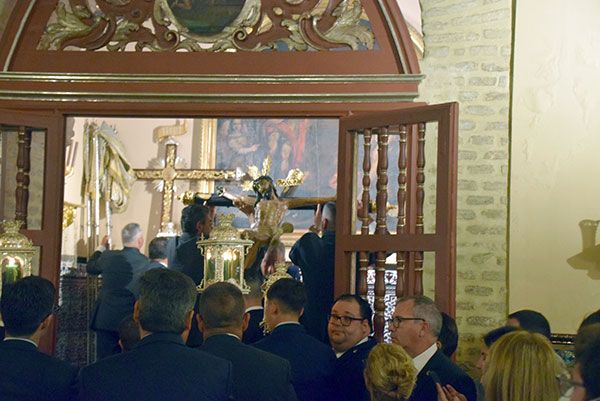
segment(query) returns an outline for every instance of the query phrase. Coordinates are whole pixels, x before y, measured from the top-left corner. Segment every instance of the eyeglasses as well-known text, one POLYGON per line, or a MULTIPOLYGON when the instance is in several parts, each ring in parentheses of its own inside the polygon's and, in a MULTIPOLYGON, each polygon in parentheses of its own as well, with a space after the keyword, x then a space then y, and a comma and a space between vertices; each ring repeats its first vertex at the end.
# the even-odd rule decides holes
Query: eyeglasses
POLYGON ((353 321, 359 321, 366 320, 363 318, 356 318, 348 316, 342 316, 331 314, 328 317, 329 322, 337 322, 343 326, 350 326, 353 321))
POLYGON ((396 316, 392 318, 387 320, 387 323, 395 328, 398 328, 403 321, 424 321, 426 320, 422 318, 410 317, 406 317, 396 316))

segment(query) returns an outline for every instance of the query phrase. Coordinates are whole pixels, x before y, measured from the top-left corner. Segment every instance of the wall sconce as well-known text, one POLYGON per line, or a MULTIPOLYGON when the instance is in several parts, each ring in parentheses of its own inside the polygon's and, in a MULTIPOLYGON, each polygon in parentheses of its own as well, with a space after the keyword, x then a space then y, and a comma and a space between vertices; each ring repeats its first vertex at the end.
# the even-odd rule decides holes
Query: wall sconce
POLYGON ((241 239, 238 230, 232 225, 234 217, 233 213, 225 215, 220 215, 218 219, 219 223, 212 231, 209 239, 202 239, 197 242, 198 247, 204 256, 204 278, 197 288, 199 292, 203 291, 209 286, 214 283, 221 282, 228 282, 237 286, 244 294, 248 294, 250 289, 246 284, 244 280, 244 266, 246 254, 253 241, 245 239, 241 239))
POLYGON ((24 235, 18 232, 23 222, 19 220, 5 221, 1 222, 4 232, 0 237, 0 296, 2 285, 13 283, 19 279, 31 275, 32 260, 35 253, 35 249, 32 242, 24 235))

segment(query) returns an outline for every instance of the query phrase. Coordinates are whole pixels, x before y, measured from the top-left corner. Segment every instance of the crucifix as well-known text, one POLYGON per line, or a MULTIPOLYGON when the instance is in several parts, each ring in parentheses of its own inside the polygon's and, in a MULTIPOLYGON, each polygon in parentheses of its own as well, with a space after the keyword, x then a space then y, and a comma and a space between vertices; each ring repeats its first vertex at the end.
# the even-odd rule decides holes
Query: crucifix
POLYGON ((172 217, 174 190, 174 181, 179 180, 196 181, 194 180, 213 181, 231 181, 236 179, 236 171, 232 170, 196 169, 177 169, 175 165, 177 157, 177 143, 167 143, 164 162, 164 167, 161 169, 134 169, 137 179, 148 181, 158 180, 163 181, 161 216, 161 232, 164 232, 167 227, 167 223, 171 222, 172 217))

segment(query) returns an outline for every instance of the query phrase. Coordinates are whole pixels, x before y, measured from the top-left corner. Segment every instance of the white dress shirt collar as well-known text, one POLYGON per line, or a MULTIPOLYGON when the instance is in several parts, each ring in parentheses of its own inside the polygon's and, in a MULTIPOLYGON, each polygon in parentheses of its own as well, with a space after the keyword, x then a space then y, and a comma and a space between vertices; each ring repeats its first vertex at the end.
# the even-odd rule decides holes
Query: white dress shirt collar
POLYGON ((347 350, 342 352, 336 352, 336 357, 339 358, 346 352, 351 349, 356 347, 359 345, 364 343, 368 341, 369 337, 370 336, 367 336, 360 341, 354 345, 354 346, 347 350))
POLYGON ((32 340, 26 338, 12 337, 5 337, 4 340, 5 341, 13 340, 22 341, 28 342, 32 344, 37 348, 38 348, 38 345, 32 340))
POLYGON ((430 346, 430 347, 420 354, 413 358, 413 362, 415 367, 417 370, 417 375, 421 371, 430 359, 431 359, 438 349, 437 344, 435 343, 430 346))

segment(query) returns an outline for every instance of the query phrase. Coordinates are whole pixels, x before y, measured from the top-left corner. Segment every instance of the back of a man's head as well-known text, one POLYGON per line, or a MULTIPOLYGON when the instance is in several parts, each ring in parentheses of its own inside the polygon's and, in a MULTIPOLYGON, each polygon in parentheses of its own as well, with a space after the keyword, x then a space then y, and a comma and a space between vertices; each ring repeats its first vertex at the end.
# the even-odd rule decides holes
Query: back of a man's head
POLYGON ((581 323, 578 330, 579 331, 585 327, 593 324, 600 323, 600 309, 588 315, 581 323))
POLYGON ((441 350, 446 356, 450 357, 457 351, 459 337, 458 330, 455 319, 446 313, 442 312, 442 325, 440 333, 438 339, 441 344, 441 350))
MULTIPOLYGON (((244 280, 246 284, 250 289, 249 293, 243 296, 247 300, 262 300, 262 291, 261 287, 264 281, 262 274, 257 270, 252 270, 246 269, 244 273, 244 280)), ((250 305, 246 305, 247 308, 250 305)))
POLYGON ((206 328, 210 330, 233 328, 238 329, 242 327, 243 317, 245 310, 245 306, 243 296, 241 290, 236 286, 230 283, 220 282, 211 285, 203 291, 199 301, 198 312, 204 322, 206 328))
POLYGON ((121 237, 123 245, 125 246, 129 244, 133 244, 142 233, 140 225, 136 223, 128 223, 121 231, 121 237))
POLYGON ((195 204, 193 204, 184 208, 182 212, 181 223, 182 230, 186 233, 193 236, 198 234, 198 228, 197 230, 198 223, 204 224, 208 215, 209 215, 209 210, 207 206, 195 204))
POLYGON ((547 319, 539 312, 531 310, 519 310, 508 315, 508 321, 509 325, 515 325, 514 323, 518 322, 518 326, 514 327, 519 327, 527 331, 544 335, 546 338, 550 339, 551 333, 550 325, 547 319), (511 320, 517 321, 512 323, 511 320))
POLYGON ((307 295, 303 283, 290 278, 282 278, 273 283, 269 288, 266 295, 269 302, 274 301, 278 303, 280 309, 284 312, 300 316, 301 313, 307 301, 307 295))
POLYGON ((54 303, 55 291, 53 284, 46 279, 36 276, 31 276, 18 280, 13 284, 9 284, 4 286, 0 303, 0 311, 4 324, 7 336, 22 337, 28 337, 35 333, 40 325, 52 312, 54 303))
POLYGON ((335 229, 336 213, 336 206, 335 202, 328 202, 323 206, 322 215, 322 219, 326 219, 328 220, 328 224, 327 229, 332 231, 335 229))
POLYGON ((143 330, 154 333, 160 332, 181 334, 186 328, 186 319, 189 312, 193 310, 197 294, 196 288, 193 281, 187 276, 174 270, 164 269, 151 269, 142 275, 140 279, 139 316, 139 323, 143 330))
POLYGON ((148 248, 148 252, 150 260, 159 260, 167 258, 167 249, 168 237, 156 237, 149 242, 148 248))
POLYGON ((503 326, 498 328, 497 328, 490 331, 483 336, 483 341, 485 345, 489 348, 500 338, 504 335, 520 329, 512 326, 503 326))
POLYGON ((600 323, 592 323, 581 328, 576 337, 575 342, 575 354, 576 360, 586 393, 586 399, 591 400, 600 397, 600 370, 600 323))

